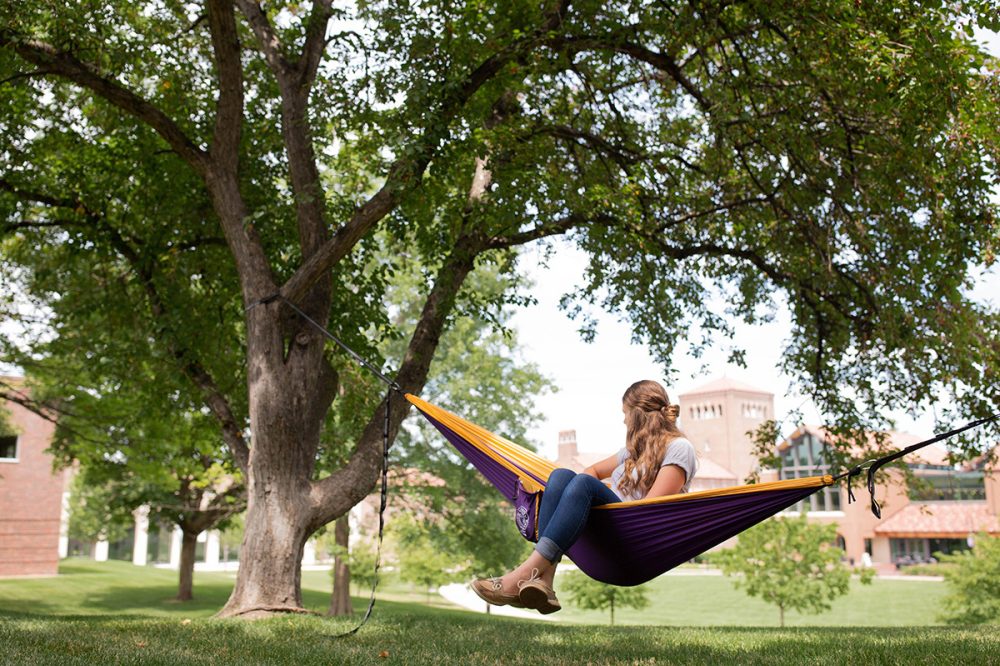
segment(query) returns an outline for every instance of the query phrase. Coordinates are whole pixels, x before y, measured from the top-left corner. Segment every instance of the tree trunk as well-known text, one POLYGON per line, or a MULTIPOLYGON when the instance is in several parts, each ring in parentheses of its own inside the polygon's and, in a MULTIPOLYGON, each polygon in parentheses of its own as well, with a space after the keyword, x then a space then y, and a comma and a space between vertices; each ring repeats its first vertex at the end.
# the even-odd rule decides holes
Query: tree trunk
MULTIPOLYGON (((371 490, 377 478, 381 456, 383 402, 365 428, 348 464, 321 480, 312 481, 323 420, 337 392, 337 375, 323 355, 324 337, 298 317, 282 319, 283 303, 279 301, 257 306, 247 314, 249 412, 254 434, 247 467, 247 513, 236 586, 219 616, 252 618, 276 612, 303 612, 301 592, 301 559, 306 538, 322 526, 342 516, 371 490)), ((434 353, 459 290, 483 247, 484 239, 477 234, 462 236, 436 277, 396 378, 405 391, 418 393, 424 385, 434 353)), ((329 317, 329 283, 323 280, 312 289, 320 295, 304 301, 302 310, 314 319, 324 321, 329 317)), ((395 438, 408 406, 396 404, 391 411, 390 442, 395 438)))
POLYGON ((349 517, 345 515, 335 521, 335 542, 338 547, 337 554, 334 561, 334 573, 333 590, 328 615, 333 616, 351 615, 353 611, 349 594, 350 574, 347 557, 349 540, 349 517))
POLYGON ((179 572, 179 590, 176 598, 180 601, 189 601, 193 599, 193 575, 197 542, 198 532, 182 531, 182 542, 180 555, 179 572))
MULTIPOLYGON (((280 302, 253 309, 248 316, 248 384, 250 420, 253 425, 253 445, 250 449, 246 479, 247 489, 247 511, 236 584, 226 605, 218 615, 222 617, 240 616, 251 618, 278 612, 303 612, 301 590, 301 560, 306 540, 320 525, 316 524, 310 491, 323 418, 335 394, 337 382, 336 374, 323 357, 323 337, 296 318, 283 321, 280 302)), ((321 320, 325 317, 305 303, 306 312, 321 320)), ((322 312, 327 305, 321 304, 314 309, 322 312)))
POLYGON ((784 618, 784 607, 780 605, 779 606, 779 624, 782 629, 785 625, 784 618))
POLYGON ((610 604, 610 623, 613 627, 614 623, 614 600, 612 597, 610 604))
POLYGON ((219 613, 220 617, 240 616, 250 618, 266 616, 275 612, 302 612, 301 579, 301 561, 306 540, 311 532, 307 531, 308 512, 300 494, 294 493, 282 484, 266 484, 269 488, 260 488, 263 484, 251 475, 245 531, 240 551, 240 562, 236 584, 226 605, 219 613))

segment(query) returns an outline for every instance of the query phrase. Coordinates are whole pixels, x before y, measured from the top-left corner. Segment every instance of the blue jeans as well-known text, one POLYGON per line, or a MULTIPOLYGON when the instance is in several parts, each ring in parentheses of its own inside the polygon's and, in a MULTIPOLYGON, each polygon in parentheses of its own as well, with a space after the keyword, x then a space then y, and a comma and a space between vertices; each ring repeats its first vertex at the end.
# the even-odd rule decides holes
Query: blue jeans
POLYGON ((563 554, 577 540, 585 525, 592 507, 621 501, 617 495, 602 482, 588 475, 576 473, 568 469, 560 468, 553 471, 549 477, 539 508, 538 524, 540 537, 534 550, 551 562, 558 562, 563 554))

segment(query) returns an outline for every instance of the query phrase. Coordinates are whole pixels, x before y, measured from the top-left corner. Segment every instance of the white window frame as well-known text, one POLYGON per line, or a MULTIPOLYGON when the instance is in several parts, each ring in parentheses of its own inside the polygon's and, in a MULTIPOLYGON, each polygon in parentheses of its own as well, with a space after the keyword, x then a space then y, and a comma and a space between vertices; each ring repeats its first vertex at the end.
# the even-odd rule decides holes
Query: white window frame
POLYGON ((20 449, 19 445, 20 435, 14 435, 14 441, 15 439, 14 448, 14 457, 0 457, 0 463, 19 463, 19 455, 20 449))

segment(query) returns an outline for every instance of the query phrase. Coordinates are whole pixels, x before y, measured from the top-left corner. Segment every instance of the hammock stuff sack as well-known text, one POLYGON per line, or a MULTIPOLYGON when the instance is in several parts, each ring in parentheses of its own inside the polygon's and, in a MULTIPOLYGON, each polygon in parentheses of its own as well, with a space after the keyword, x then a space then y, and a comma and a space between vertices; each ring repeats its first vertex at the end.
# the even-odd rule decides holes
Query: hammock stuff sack
MULTIPOLYGON (((598 581, 619 586, 634 586, 650 580, 775 514, 834 482, 834 477, 826 475, 806 478, 717 489, 617 503, 594 507, 584 531, 566 555, 585 573, 598 581)), ((530 540, 537 540, 537 509, 549 475, 556 467, 553 463, 522 447, 410 394, 407 398, 482 475, 515 506, 515 521, 521 534, 530 540)))

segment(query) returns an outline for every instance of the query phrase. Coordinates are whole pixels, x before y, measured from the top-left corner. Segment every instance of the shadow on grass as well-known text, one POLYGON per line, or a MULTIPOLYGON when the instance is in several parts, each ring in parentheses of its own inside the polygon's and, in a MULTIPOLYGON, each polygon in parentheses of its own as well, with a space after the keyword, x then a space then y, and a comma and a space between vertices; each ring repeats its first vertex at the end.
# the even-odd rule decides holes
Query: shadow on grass
POLYGON ((862 663, 992 663, 1000 646, 1000 639, 992 629, 884 628, 875 633, 866 628, 803 628, 581 627, 552 625, 438 609, 429 609, 410 603, 380 602, 372 622, 354 637, 333 640, 331 636, 351 628, 357 618, 279 617, 257 622, 205 619, 184 622, 176 618, 45 618, 26 616, 0 621, 0 641, 12 663, 73 664, 121 662, 215 664, 361 664, 376 663, 437 664, 570 664, 587 663, 756 664, 789 663, 841 664, 862 663))

